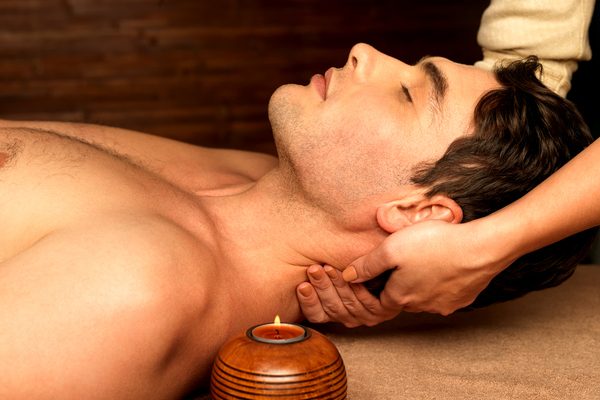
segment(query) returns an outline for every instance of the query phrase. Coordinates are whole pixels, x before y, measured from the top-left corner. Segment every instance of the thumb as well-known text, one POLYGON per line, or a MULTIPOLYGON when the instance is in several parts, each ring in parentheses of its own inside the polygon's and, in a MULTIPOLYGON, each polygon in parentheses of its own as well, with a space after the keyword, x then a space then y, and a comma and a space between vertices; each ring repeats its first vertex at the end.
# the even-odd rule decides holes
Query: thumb
POLYGON ((346 268, 342 274, 343 278, 346 282, 359 283, 369 280, 378 276, 387 270, 397 267, 393 260, 394 249, 389 247, 391 246, 385 240, 383 243, 368 254, 357 259, 346 268))

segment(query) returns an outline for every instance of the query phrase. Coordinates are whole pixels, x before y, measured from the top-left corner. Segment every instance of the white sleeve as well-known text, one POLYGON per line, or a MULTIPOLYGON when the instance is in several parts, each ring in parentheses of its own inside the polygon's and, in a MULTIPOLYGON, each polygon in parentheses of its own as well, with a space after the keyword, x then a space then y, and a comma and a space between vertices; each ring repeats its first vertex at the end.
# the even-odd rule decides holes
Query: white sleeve
POLYGON ((542 80, 545 85, 562 96, 566 95, 571 86, 570 82, 573 73, 577 68, 577 61, 591 59, 591 50, 588 37, 588 31, 594 7, 595 0, 492 0, 490 5, 483 14, 477 40, 483 51, 483 60, 476 62, 475 66, 490 70, 498 61, 515 59, 534 55, 538 56, 543 66, 542 80))

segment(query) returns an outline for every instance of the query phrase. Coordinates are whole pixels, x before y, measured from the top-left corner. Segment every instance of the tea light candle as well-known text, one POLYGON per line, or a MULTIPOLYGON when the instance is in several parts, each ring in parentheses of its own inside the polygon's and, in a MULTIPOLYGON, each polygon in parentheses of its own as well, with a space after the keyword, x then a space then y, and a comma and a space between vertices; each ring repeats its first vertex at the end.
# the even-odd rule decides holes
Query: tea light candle
POLYGON ((214 363, 211 378, 211 398, 217 400, 236 400, 241 398, 255 400, 268 398, 274 400, 318 399, 342 400, 346 399, 347 387, 347 378, 342 358, 332 342, 315 330, 291 323, 282 323, 276 318, 275 322, 254 326, 230 340, 221 347, 214 363))
POLYGON ((281 323, 278 315, 276 317, 274 323, 264 324, 251 328, 247 332, 248 337, 259 342, 277 344, 286 344, 299 342, 305 340, 309 337, 309 332, 301 325, 289 323, 281 323))

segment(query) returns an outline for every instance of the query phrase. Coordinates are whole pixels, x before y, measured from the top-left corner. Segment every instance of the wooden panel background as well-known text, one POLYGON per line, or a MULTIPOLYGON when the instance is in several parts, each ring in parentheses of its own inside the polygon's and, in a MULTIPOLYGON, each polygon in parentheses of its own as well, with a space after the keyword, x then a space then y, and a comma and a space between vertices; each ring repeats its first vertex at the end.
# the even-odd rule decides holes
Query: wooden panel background
POLYGON ((267 102, 274 89, 284 83, 307 83, 311 75, 344 63, 349 49, 354 43, 363 41, 403 60, 413 62, 424 54, 441 55, 470 64, 479 58, 480 52, 475 39, 481 13, 488 4, 487 0, 372 1, 367 0, 0 0, 0 119, 42 119, 91 122, 130 128, 204 145, 270 150, 270 132, 266 114, 267 102))

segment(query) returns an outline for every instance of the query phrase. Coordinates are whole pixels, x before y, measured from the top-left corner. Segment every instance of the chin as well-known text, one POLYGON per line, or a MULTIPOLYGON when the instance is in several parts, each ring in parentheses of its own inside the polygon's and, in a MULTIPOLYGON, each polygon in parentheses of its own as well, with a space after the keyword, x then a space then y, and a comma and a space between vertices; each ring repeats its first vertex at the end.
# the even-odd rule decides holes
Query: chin
POLYGON ((289 84, 278 87, 272 95, 269 101, 268 110, 268 115, 278 152, 281 156, 281 152, 293 145, 294 137, 298 135, 304 125, 303 108, 299 100, 301 97, 301 86, 289 84))
POLYGON ((285 121, 294 115, 298 115, 300 106, 298 101, 300 93, 298 91, 299 85, 287 84, 279 87, 274 91, 270 98, 268 105, 268 115, 272 126, 281 124, 281 121, 285 121))

